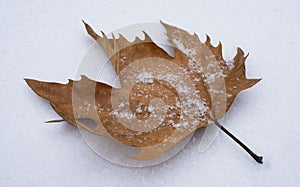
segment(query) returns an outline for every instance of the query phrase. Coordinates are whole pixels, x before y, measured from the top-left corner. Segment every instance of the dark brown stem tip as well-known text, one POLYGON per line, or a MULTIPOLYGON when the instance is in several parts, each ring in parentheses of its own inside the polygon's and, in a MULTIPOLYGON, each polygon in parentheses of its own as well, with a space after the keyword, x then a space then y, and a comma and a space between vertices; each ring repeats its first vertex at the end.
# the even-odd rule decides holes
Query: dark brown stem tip
POLYGON ((263 157, 261 156, 256 155, 252 157, 258 162, 258 163, 263 164, 263 157))

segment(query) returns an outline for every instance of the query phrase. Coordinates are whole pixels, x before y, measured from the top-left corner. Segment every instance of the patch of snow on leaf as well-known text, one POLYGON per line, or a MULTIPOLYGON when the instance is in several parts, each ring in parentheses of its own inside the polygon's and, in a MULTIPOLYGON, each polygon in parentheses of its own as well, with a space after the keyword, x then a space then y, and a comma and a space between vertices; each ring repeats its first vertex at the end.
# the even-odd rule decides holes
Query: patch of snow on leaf
POLYGON ((181 50, 187 57, 191 58, 195 56, 197 54, 195 49, 186 48, 182 43, 181 41, 177 39, 173 39, 173 42, 179 50, 181 50))
POLYGON ((205 76, 205 80, 204 81, 209 84, 213 83, 214 81, 215 83, 216 78, 218 78, 225 77, 222 72, 217 72, 213 73, 207 73, 203 76, 205 76))
POLYGON ((230 69, 228 70, 232 70, 234 67, 233 60, 228 60, 230 61, 226 61, 226 66, 230 69))
POLYGON ((140 75, 139 73, 137 77, 139 82, 146 83, 152 83, 154 82, 154 78, 152 73, 150 72, 144 71, 140 73, 140 75))
POLYGON ((148 107, 148 112, 153 112, 155 108, 155 107, 151 105, 149 106, 148 107))
POLYGON ((177 90, 179 93, 186 93, 190 92, 190 88, 186 86, 180 86, 182 87, 178 87, 177 90))
POLYGON ((126 118, 124 119, 130 120, 134 118, 136 118, 135 114, 134 114, 130 112, 124 112, 116 111, 112 111, 110 114, 118 118, 122 119, 126 118))
POLYGON ((194 72, 198 73, 202 73, 203 71, 203 69, 201 63, 198 61, 192 60, 190 59, 188 63, 189 68, 194 72))
POLYGON ((187 99, 187 101, 183 103, 182 103, 186 109, 183 112, 184 115, 191 116, 204 116, 206 112, 207 113, 209 109, 206 103, 207 102, 205 102, 201 100, 187 99))

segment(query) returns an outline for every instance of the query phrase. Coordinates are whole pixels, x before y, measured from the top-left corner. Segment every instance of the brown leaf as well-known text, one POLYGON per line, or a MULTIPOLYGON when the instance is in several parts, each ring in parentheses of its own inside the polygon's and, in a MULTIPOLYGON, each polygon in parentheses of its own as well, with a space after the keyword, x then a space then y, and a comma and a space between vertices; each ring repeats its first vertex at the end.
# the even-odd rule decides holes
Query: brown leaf
POLYGON ((69 80, 68 84, 49 83, 30 79, 25 79, 27 83, 36 94, 50 101, 53 108, 63 119, 73 125, 87 130, 95 134, 109 136, 124 144, 142 148, 134 158, 143 160, 155 158, 162 154, 195 130, 211 123, 211 120, 222 117, 229 108, 238 93, 260 81, 257 79, 245 79, 245 60, 244 53, 239 49, 231 64, 225 62, 222 56, 222 45, 215 47, 211 46, 209 36, 205 43, 201 43, 197 36, 172 26, 162 23, 167 30, 167 34, 174 47, 174 57, 169 56, 166 52, 157 46, 145 32, 145 40, 137 38, 132 42, 127 41, 122 35, 109 39, 102 31, 102 37, 95 33, 91 27, 84 22, 87 32, 106 52, 119 76, 122 88, 118 89, 105 84, 91 80, 84 76, 78 81, 69 80), (86 124, 84 119, 94 120, 96 126, 92 127, 86 124), (150 69, 150 76, 144 69, 150 69), (163 75, 159 79, 158 75, 163 75), (142 79, 137 81, 138 77, 142 79))
POLYGON ((225 74, 225 79, 227 95, 227 110, 229 109, 235 98, 239 92, 243 90, 251 87, 261 80, 262 79, 247 79, 245 75, 246 72, 245 67, 245 62, 248 56, 248 53, 246 56, 241 48, 237 48, 237 52, 235 56, 231 61, 227 62, 223 59, 222 52, 222 46, 221 41, 217 47, 212 46, 210 42, 210 38, 208 35, 205 43, 214 54, 220 65, 220 67, 223 71, 224 76, 225 74))
MULTIPOLYGON (((216 83, 215 81, 213 84, 206 84, 207 90, 210 87, 214 89, 219 87, 219 91, 225 92, 213 97, 220 97, 215 100, 222 102, 226 101, 226 109, 222 108, 219 115, 215 114, 217 118, 221 118, 230 107, 234 99, 239 92, 252 86, 262 79, 247 79, 245 75, 245 61, 248 55, 244 57, 244 52, 239 48, 237 49, 237 53, 233 60, 229 62, 225 62, 222 55, 222 46, 221 42, 217 47, 211 45, 209 36, 208 35, 205 43, 201 42, 196 34, 190 35, 188 32, 161 22, 167 30, 167 34, 170 40, 174 47, 187 49, 191 48, 197 50, 195 57, 196 64, 201 61, 203 70, 201 74, 209 74, 215 72, 208 72, 206 68, 203 68, 211 65, 212 64, 216 66, 218 64, 219 68, 217 69, 216 73, 220 72, 224 75, 221 78, 217 79, 219 85, 212 85, 216 83), (212 55, 206 50, 209 50, 213 55, 213 59, 206 59, 205 57, 212 55), (178 43, 181 38, 182 41, 178 43), (226 82, 221 82, 224 80, 226 82), (224 96, 226 99, 224 100, 224 96)), ((216 110, 219 110, 220 106, 216 106, 216 110)))

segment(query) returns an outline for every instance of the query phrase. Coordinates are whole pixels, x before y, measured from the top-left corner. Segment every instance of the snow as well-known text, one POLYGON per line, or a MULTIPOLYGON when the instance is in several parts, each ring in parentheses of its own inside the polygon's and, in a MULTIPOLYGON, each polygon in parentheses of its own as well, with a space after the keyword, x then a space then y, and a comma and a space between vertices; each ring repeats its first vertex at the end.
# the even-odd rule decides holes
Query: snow
POLYGON ((173 42, 177 48, 183 52, 187 57, 191 58, 195 56, 197 54, 195 49, 191 49, 184 46, 182 42, 183 41, 181 41, 177 39, 173 39, 173 42))
POLYGON ((300 182, 299 168, 300 142, 300 130, 298 121, 300 102, 299 78, 300 58, 297 52, 300 48, 300 37, 298 33, 300 29, 299 2, 294 0, 287 2, 279 0, 253 1, 249 0, 241 1, 223 1, 219 0, 207 1, 189 0, 184 3, 173 1, 127 1, 123 4, 116 0, 104 1, 48 1, 26 1, 3 1, 0 8, 0 53, 1 70, 0 79, 1 88, 0 95, 0 119, 1 123, 0 134, 0 186, 209 186, 299 186, 300 182), (98 31, 102 30, 109 32, 124 25, 141 22, 162 20, 166 22, 186 29, 191 32, 196 32, 201 40, 205 42, 205 33, 209 34, 214 45, 221 39, 225 60, 231 60, 235 54, 237 45, 250 54, 246 64, 248 77, 263 77, 262 81, 252 88, 239 94, 223 122, 224 126, 232 132, 256 152, 264 156, 264 165, 258 165, 249 156, 224 134, 220 135, 207 151, 200 153, 198 149, 203 131, 198 131, 191 142, 176 156, 160 165, 138 169, 117 166, 106 161, 93 152, 86 144, 77 129, 65 123, 57 124, 44 124, 45 121, 60 118, 46 101, 36 96, 23 81, 23 77, 66 83, 68 78, 73 78, 78 65, 93 41, 87 36, 80 19, 86 20, 98 31))
POLYGON ((226 64, 230 71, 231 70, 234 68, 233 60, 228 60, 227 59, 226 64))
POLYGON ((142 73, 138 74, 138 82, 147 83, 153 83, 154 79, 154 78, 151 72, 143 71, 142 73))
POLYGON ((148 112, 153 112, 155 109, 155 107, 151 105, 149 106, 148 107, 148 112))
MULTIPOLYGON (((170 71, 166 69, 170 67, 163 63, 160 63, 159 71, 151 72, 145 67, 138 69, 135 66, 135 71, 132 71, 132 67, 128 69, 135 74, 127 74, 125 70, 120 72, 126 78, 123 78, 121 82, 125 82, 123 80, 129 80, 125 83, 131 82, 134 84, 152 84, 150 91, 155 91, 153 85, 154 80, 168 82, 168 86, 175 88, 180 99, 176 98, 175 103, 166 105, 162 99, 163 106, 155 106, 149 105, 148 107, 144 107, 142 102, 139 102, 136 107, 135 111, 131 111, 129 108, 129 100, 120 103, 117 108, 115 108, 109 113, 120 120, 125 119, 130 123, 129 127, 142 125, 146 127, 149 126, 153 126, 153 124, 158 122, 153 120, 151 125, 148 121, 144 122, 142 120, 136 119, 138 114, 143 114, 144 111, 147 111, 151 114, 144 113, 144 118, 159 119, 159 124, 164 125, 163 122, 166 117, 171 117, 173 118, 177 116, 180 120, 177 124, 173 120, 169 120, 168 124, 179 130, 186 129, 194 129, 199 123, 199 121, 205 121, 209 120, 205 116, 209 110, 207 104, 203 99, 199 97, 199 90, 196 90, 194 85, 190 81, 191 85, 185 82, 185 78, 189 78, 190 71, 188 71, 184 68, 178 66, 178 70, 170 71), (171 110, 181 109, 180 115, 179 115, 171 110)), ((148 88, 144 88, 145 90, 141 90, 141 87, 137 87, 138 93, 139 94, 133 93, 133 95, 148 98, 149 94, 144 92, 148 88)), ((132 85, 123 85, 124 88, 122 98, 127 89, 131 89, 132 85)), ((168 99, 168 94, 166 94, 162 91, 158 93, 165 99, 168 99)), ((154 60, 152 63, 156 63, 154 60)), ((111 94, 117 96, 115 94, 111 94)))

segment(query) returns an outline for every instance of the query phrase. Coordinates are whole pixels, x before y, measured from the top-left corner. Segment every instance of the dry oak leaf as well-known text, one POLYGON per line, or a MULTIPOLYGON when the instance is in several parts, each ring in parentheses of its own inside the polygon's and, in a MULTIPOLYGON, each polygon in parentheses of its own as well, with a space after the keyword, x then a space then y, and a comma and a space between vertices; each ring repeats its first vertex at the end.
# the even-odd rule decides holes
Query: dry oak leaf
POLYGON ((154 43, 144 31, 145 39, 136 38, 132 43, 127 40, 120 34, 118 38, 114 37, 108 38, 102 31, 102 37, 95 33, 91 27, 84 22, 88 34, 104 49, 119 77, 121 88, 114 88, 109 85, 100 82, 96 82, 83 75, 79 81, 70 80, 67 84, 52 83, 29 79, 25 79, 27 83, 36 94, 50 101, 51 106, 64 120, 77 127, 82 128, 92 133, 110 137, 126 145, 140 147, 140 151, 133 159, 147 160, 156 158, 179 142, 197 129, 209 125, 224 115, 231 105, 234 99, 239 92, 256 84, 261 79, 247 79, 245 75, 245 61, 247 57, 241 49, 237 48, 237 53, 232 61, 226 62, 222 56, 222 47, 221 42, 217 47, 213 47, 208 36, 206 42, 202 43, 196 34, 191 35, 186 31, 161 22, 166 29, 166 33, 174 48, 174 57, 172 57, 154 43), (82 119, 94 120, 96 127, 90 127, 82 119))

